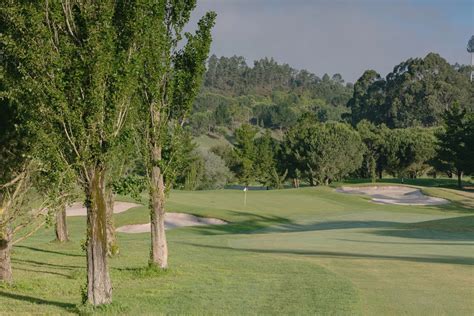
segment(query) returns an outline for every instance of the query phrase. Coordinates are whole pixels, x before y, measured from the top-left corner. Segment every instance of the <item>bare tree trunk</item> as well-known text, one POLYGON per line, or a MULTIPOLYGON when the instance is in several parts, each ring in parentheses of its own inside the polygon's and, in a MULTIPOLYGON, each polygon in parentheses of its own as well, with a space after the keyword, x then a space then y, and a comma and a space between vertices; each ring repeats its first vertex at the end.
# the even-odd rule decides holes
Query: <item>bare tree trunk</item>
POLYGON ((107 252, 108 256, 113 256, 119 253, 119 250, 116 238, 114 221, 113 214, 113 210, 114 206, 115 196, 111 188, 107 188, 106 193, 106 197, 107 219, 107 252))
POLYGON ((63 205, 61 210, 57 212, 56 217, 55 229, 56 235, 56 240, 59 242, 66 242, 69 240, 68 235, 67 223, 66 214, 66 209, 65 205, 63 205))
MULTIPOLYGON (((164 206, 165 198, 165 189, 163 173, 160 167, 155 163, 152 169, 150 190, 151 206, 150 214, 151 220, 151 240, 150 263, 151 266, 156 266, 165 270, 168 266, 168 250, 165 229, 165 204, 164 206)), ((155 146, 153 153, 153 161, 157 162, 161 160, 161 148, 155 146)))
POLYGON ((312 174, 310 174, 309 178, 310 186, 315 186, 315 182, 312 174))
POLYGON ((4 228, 0 233, 0 284, 5 283, 9 284, 13 281, 11 263, 11 250, 12 246, 11 242, 12 240, 11 232, 9 228, 4 228))
POLYGON ((112 302, 112 289, 107 260, 107 212, 105 192, 104 170, 95 170, 91 177, 91 182, 86 193, 87 221, 87 302, 95 306, 112 302))
POLYGON ((462 179, 463 173, 462 171, 458 171, 457 173, 458 179, 458 188, 462 189, 462 179))

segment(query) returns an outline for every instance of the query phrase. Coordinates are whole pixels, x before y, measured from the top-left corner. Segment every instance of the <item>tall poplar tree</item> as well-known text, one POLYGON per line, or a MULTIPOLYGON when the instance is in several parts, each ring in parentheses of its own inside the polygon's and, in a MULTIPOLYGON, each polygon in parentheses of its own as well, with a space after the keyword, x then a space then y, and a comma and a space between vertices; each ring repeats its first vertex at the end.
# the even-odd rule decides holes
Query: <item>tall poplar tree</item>
POLYGON ((140 99, 136 101, 140 106, 138 113, 140 150, 143 154, 150 200, 151 238, 150 265, 165 269, 168 265, 168 250, 164 224, 166 191, 170 189, 176 174, 174 168, 176 159, 180 159, 181 142, 184 137, 182 127, 200 87, 205 69, 205 62, 208 56, 211 42, 211 32, 215 19, 215 13, 209 11, 198 23, 198 28, 194 34, 184 33, 186 41, 183 45, 183 29, 188 22, 195 5, 194 0, 163 0, 161 1, 143 1, 142 6, 144 14, 138 18, 141 32, 141 39, 138 47, 140 66, 138 82, 140 99))

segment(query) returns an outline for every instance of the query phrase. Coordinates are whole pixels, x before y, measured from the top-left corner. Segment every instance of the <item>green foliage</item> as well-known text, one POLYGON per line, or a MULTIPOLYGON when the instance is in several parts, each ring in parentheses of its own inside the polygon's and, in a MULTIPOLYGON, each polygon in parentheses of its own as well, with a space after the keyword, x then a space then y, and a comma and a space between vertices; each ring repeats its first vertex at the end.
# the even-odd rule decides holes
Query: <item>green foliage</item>
POLYGON ((310 118, 302 120, 285 134, 285 145, 288 157, 293 162, 293 168, 300 170, 309 181, 311 185, 320 184, 327 184, 332 181, 340 179, 359 168, 362 163, 364 149, 364 145, 358 133, 346 124, 340 123, 318 123, 310 118))
POLYGON ((238 163, 235 170, 236 175, 243 184, 248 185, 255 179, 255 173, 256 167, 254 163, 256 159, 257 153, 255 144, 254 139, 257 133, 256 129, 251 126, 247 124, 243 124, 240 128, 236 130, 235 135, 236 139, 235 150, 235 155, 236 153, 238 163))
POLYGON ((183 43, 183 28, 188 23, 191 12, 195 6, 195 1, 183 1, 175 3, 159 2, 148 2, 144 6, 147 13, 140 20, 140 26, 142 30, 139 54, 139 66, 141 70, 138 80, 140 82, 138 104, 136 113, 137 121, 136 125, 139 148, 142 155, 149 184, 151 180, 151 171, 156 165, 164 175, 167 191, 171 188, 177 179, 183 178, 187 172, 186 167, 190 165, 191 161, 190 153, 193 149, 190 137, 182 128, 200 87, 211 42, 211 30, 214 24, 215 13, 209 11, 198 23, 198 28, 194 34, 184 32, 185 42, 183 43))
POLYGON ((202 190, 215 189, 223 189, 228 182, 231 178, 231 173, 229 169, 226 165, 222 158, 215 154, 211 152, 202 152, 202 168, 203 168, 201 176, 199 180, 197 188, 202 190))
POLYGON ((405 129, 397 129, 389 130, 385 137, 386 137, 382 150, 387 160, 387 171, 393 175, 402 177, 406 176, 411 177, 416 177, 422 175, 429 167, 427 163, 434 157, 436 148, 436 141, 433 130, 420 128, 407 128, 405 129))
POLYGON ((462 108, 472 109, 473 88, 469 81, 468 75, 464 73, 464 69, 453 67, 437 54, 431 53, 424 58, 416 58, 410 59, 395 66, 394 70, 384 80, 373 70, 366 71, 355 84, 353 95, 348 104, 352 111, 352 124, 356 125, 359 121, 366 119, 376 124, 383 123, 392 128, 398 128, 418 126, 435 126, 441 124, 443 111, 451 105, 453 101, 457 101, 462 108))
POLYGON ((331 78, 326 74, 322 79, 304 70, 298 71, 285 64, 281 65, 277 63, 272 59, 265 58, 255 62, 253 67, 247 66, 244 58, 235 56, 228 58, 224 57, 218 58, 214 55, 209 58, 207 71, 201 93, 197 97, 193 107, 193 114, 188 123, 194 134, 198 135, 215 130, 217 126, 224 126, 234 129, 242 124, 251 124, 273 129, 287 129, 296 123, 297 119, 306 112, 317 114, 321 121, 330 120, 340 120, 342 114, 348 112, 346 104, 350 97, 352 85, 345 85, 340 75, 336 74, 331 78))
POLYGON ((145 187, 145 179, 138 175, 131 174, 126 176, 122 177, 116 181, 114 181, 112 185, 114 193, 121 195, 127 195, 139 201, 141 198, 140 194, 144 191, 145 187))
POLYGON ((271 136, 270 132, 267 130, 262 137, 256 139, 255 142, 256 149, 255 166, 256 180, 264 186, 281 187, 281 179, 278 174, 276 158, 280 149, 278 144, 271 136))
POLYGON ((474 114, 468 113, 465 109, 461 109, 458 104, 454 104, 451 108, 446 110, 443 115, 444 123, 444 131, 439 132, 437 135, 439 141, 438 148, 437 159, 442 166, 444 170, 450 170, 460 175, 464 173, 470 174, 474 172, 474 114))

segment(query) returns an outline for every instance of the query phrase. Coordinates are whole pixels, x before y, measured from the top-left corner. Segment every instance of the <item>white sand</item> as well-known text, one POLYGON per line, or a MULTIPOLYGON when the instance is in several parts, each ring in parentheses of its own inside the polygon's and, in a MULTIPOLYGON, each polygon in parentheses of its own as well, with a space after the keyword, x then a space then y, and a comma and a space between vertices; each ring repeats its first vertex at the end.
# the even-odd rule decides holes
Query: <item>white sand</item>
POLYGON ((444 199, 424 195, 419 189, 405 186, 362 186, 358 187, 342 187, 336 190, 338 192, 352 194, 359 194, 371 196, 373 202, 381 204, 411 205, 440 205, 449 203, 449 201, 444 199))
MULTIPOLYGON (((170 229, 180 227, 192 226, 213 225, 223 225, 228 223, 219 219, 198 217, 190 214, 178 213, 165 213, 165 228, 170 229)), ((128 233, 141 233, 150 232, 150 223, 143 224, 129 225, 123 226, 116 229, 117 232, 128 233)))
MULTIPOLYGON (((67 216, 85 216, 87 215, 87 211, 82 202, 77 202, 66 208, 66 212, 67 216)), ((114 201, 114 213, 121 213, 126 211, 134 207, 140 206, 140 204, 125 202, 116 201, 115 203, 114 201)))
MULTIPOLYGON (((170 229, 178 227, 210 225, 223 225, 228 223, 225 221, 213 218, 205 218, 183 213, 165 213, 165 228, 170 229)), ((137 233, 150 232, 150 224, 127 225, 117 228, 116 231, 126 233, 137 233)), ((79 202, 73 204, 66 209, 67 216, 87 216, 87 211, 83 204, 79 202)), ((116 201, 114 204, 114 213, 121 213, 138 206, 142 206, 140 204, 116 201)))

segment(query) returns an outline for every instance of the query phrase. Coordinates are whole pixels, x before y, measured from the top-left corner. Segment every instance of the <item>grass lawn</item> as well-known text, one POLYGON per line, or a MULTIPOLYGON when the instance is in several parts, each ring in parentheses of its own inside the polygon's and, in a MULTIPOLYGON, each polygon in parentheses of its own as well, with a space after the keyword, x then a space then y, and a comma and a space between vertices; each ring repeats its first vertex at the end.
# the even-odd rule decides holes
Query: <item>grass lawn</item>
MULTIPOLYGON (((177 191, 171 193, 167 210, 220 218, 230 221, 230 225, 182 228, 169 231, 170 269, 163 273, 146 269, 149 245, 149 234, 119 235, 121 254, 110 261, 115 303, 95 312, 110 314, 196 314, 203 315, 280 314, 443 315, 474 315, 474 214, 471 195, 444 188, 427 188, 427 193, 455 200, 449 205, 418 207, 373 204, 366 197, 337 193, 328 187, 264 191, 248 191, 246 208, 243 204, 243 192, 235 190, 191 192, 177 191)), ((0 314, 25 313, 45 313, 58 314, 90 312, 80 306, 80 289, 85 283, 85 256, 80 247, 85 231, 85 218, 68 218, 72 242, 62 245, 51 242, 54 234, 52 228, 43 230, 14 248, 13 261, 15 285, 0 287, 0 314)), ((116 225, 148 222, 147 211, 143 206, 116 215, 116 225)))

